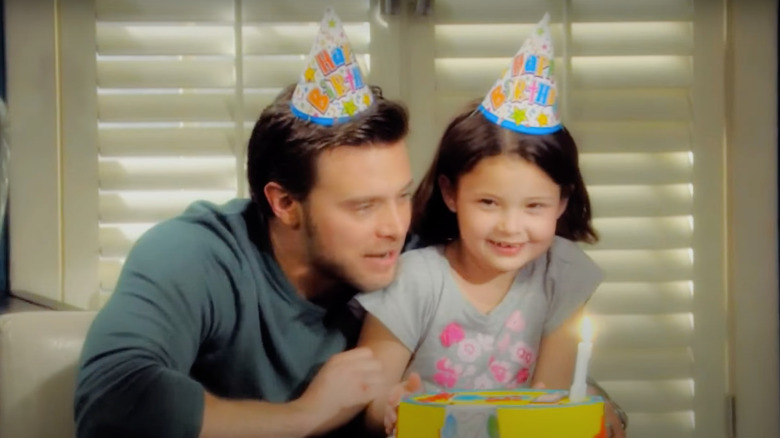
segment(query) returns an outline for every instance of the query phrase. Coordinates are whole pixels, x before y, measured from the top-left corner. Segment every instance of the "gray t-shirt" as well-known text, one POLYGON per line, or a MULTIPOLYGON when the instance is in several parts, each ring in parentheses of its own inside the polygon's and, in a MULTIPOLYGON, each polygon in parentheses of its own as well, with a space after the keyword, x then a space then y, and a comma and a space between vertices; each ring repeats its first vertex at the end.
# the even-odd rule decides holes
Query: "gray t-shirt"
POLYGON ((383 290, 360 295, 357 299, 362 306, 384 324, 413 354, 407 372, 419 372, 427 391, 497 389, 528 387, 534 370, 541 338, 559 326, 580 306, 588 300, 603 278, 602 271, 575 243, 557 236, 552 246, 546 253, 521 269, 516 276, 508 293, 496 307, 486 314, 479 311, 462 295, 441 246, 433 246, 407 252, 401 257, 399 274, 392 284, 383 290))

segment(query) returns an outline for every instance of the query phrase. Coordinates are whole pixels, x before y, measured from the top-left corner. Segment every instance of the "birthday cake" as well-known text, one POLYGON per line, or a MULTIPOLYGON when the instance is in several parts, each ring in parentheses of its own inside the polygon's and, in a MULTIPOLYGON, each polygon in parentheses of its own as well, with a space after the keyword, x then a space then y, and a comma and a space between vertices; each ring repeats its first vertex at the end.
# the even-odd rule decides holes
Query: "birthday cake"
POLYGON ((405 398, 399 406, 396 438, 502 438, 513 437, 554 438, 606 438, 603 398, 596 396, 588 396, 580 402, 570 402, 566 391, 554 390, 512 390, 489 392, 481 391, 415 395, 405 398))

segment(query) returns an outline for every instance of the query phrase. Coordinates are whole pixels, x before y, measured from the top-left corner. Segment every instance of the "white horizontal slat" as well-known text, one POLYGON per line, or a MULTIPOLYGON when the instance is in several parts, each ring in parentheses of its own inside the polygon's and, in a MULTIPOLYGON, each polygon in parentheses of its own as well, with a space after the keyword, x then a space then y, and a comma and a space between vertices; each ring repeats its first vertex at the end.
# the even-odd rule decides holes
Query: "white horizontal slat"
POLYGON ((602 122, 582 122, 574 121, 565 123, 569 128, 578 145, 579 150, 584 153, 604 153, 608 152, 621 153, 641 152, 646 153, 691 151, 690 124, 685 121, 638 121, 602 122))
POLYGON ((100 161, 99 168, 100 188, 107 191, 126 190, 176 190, 180 189, 197 190, 236 190, 236 165, 234 156, 220 158, 213 157, 205 158, 137 158, 105 159, 100 161))
POLYGON ((161 88, 229 88, 234 86, 234 62, 232 57, 175 57, 129 58, 99 58, 97 63, 99 88, 144 88, 148 89, 161 88))
MULTIPOLYGON (((263 109, 270 105, 281 90, 282 89, 268 89, 266 90, 246 90, 243 97, 244 103, 244 108, 245 122, 249 122, 253 125, 259 117, 263 109)), ((251 130, 247 133, 251 135, 251 130)))
POLYGON ((435 70, 436 90, 444 91, 448 93, 457 92, 471 93, 475 97, 484 96, 503 71, 508 67, 513 53, 509 53, 506 57, 498 58, 477 57, 473 58, 439 58, 435 60, 435 70))
MULTIPOLYGON (((486 7, 485 3, 477 2, 470 0, 448 0, 435 2, 435 18, 437 23, 447 24, 474 23, 488 23, 492 24, 511 23, 529 23, 534 24, 547 12, 554 13, 550 9, 550 3, 546 0, 528 0, 521 2, 503 1, 490 3, 490 7, 486 7)), ((517 40, 521 43, 521 36, 517 40)))
POLYGON ((298 1, 254 0, 242 1, 242 15, 245 22, 294 22, 311 21, 319 23, 327 6, 332 7, 342 22, 357 22, 368 21, 368 15, 370 0, 330 0, 326 2, 321 2, 316 0, 298 1))
POLYGON ((296 82, 305 65, 305 56, 278 57, 270 57, 248 56, 244 57, 244 86, 248 88, 269 89, 280 89, 296 82))
POLYGON ((647 413, 679 413, 692 410, 694 389, 692 380, 685 379, 678 380, 654 381, 606 381, 603 386, 610 396, 619 402, 630 414, 636 412, 647 413))
POLYGON ((96 19, 98 22, 103 21, 128 22, 132 21, 157 22, 207 22, 234 21, 233 0, 189 0, 182 2, 151 0, 95 0, 96 19))
POLYGON ((591 248, 601 250, 621 250, 634 249, 647 250, 691 248, 693 231, 691 217, 684 217, 654 218, 596 218, 593 224, 600 236, 599 242, 591 248))
POLYGON ((201 24, 197 25, 192 25, 188 23, 130 23, 98 22, 96 29, 97 52, 102 56, 192 55, 232 55, 234 51, 234 29, 232 25, 201 24))
POLYGON ((694 415, 692 411, 685 412, 660 414, 648 413, 630 413, 629 430, 629 436, 632 438, 694 438, 694 415))
MULTIPOLYGON (((569 52, 571 56, 605 56, 688 55, 692 53, 693 39, 691 24, 687 22, 635 22, 603 23, 572 23, 571 45, 569 52)), ((481 23, 477 24, 440 24, 435 26, 435 58, 510 58, 518 49, 518 35, 529 35, 535 24, 503 23, 481 23)), ((564 48, 563 38, 559 23, 550 23, 554 47, 564 48)))
MULTIPOLYGON (((693 3, 689 0, 661 0, 650 2, 642 0, 619 1, 609 0, 573 0, 571 4, 571 22, 597 22, 601 23, 616 22, 671 21, 689 21, 693 14, 693 3)), ((437 1, 435 8, 436 23, 482 23, 534 23, 547 12, 551 13, 551 19, 553 23, 560 20, 550 2, 543 0, 532 0, 520 2, 492 2, 488 7, 483 3, 466 0, 437 1)))
POLYGON ((177 190, 174 191, 120 192, 100 191, 99 198, 100 224, 151 224, 174 216, 180 213, 195 200, 207 200, 219 204, 223 203, 236 196, 235 191, 216 191, 177 190))
POLYGON ((607 350, 616 349, 650 349, 681 348, 690 346, 693 332, 693 315, 688 313, 680 314, 654 315, 593 315, 592 319, 596 330, 594 340, 595 348, 607 350))
POLYGON ((690 86, 692 79, 692 61, 688 56, 604 56, 602 57, 573 57, 571 61, 572 67, 571 86, 575 88, 605 89, 620 88, 680 88, 690 86))
POLYGON ((693 2, 689 0, 655 0, 651 1, 641 0, 571 0, 572 21, 609 22, 661 21, 690 21, 693 16, 693 2))
MULTIPOLYGON (((499 58, 505 60, 505 66, 509 64, 511 57, 519 50, 520 35, 529 35, 535 27, 535 23, 522 24, 518 22, 505 24, 498 23, 480 24, 440 24, 435 26, 435 58, 499 58)), ((563 41, 560 25, 552 23, 551 28, 554 47, 562 47, 563 41)))
POLYGON ((595 218, 614 217, 656 217, 687 216, 692 214, 693 195, 691 186, 686 184, 679 184, 675 185, 637 186, 589 186, 588 189, 595 218))
POLYGON ((108 225, 100 227, 99 232, 100 256, 105 258, 116 259, 124 259, 138 238, 153 225, 151 224, 141 224, 133 226, 121 225, 108 225))
POLYGON ((693 45, 693 38, 692 23, 685 21, 677 22, 647 22, 593 23, 573 23, 571 27, 571 52, 573 56, 626 56, 649 55, 688 55, 692 53, 693 45))
POLYGON ((607 90, 579 90, 572 93, 569 117, 573 120, 586 122, 591 121, 625 121, 640 120, 646 122, 657 120, 662 121, 684 121, 690 119, 690 95, 688 89, 681 88, 677 89, 629 89, 607 90))
POLYGON ((100 153, 100 157, 136 157, 159 156, 209 156, 232 155, 232 146, 235 140, 235 128, 231 127, 178 127, 156 128, 131 128, 99 129, 98 134, 100 153))
POLYGON ((684 152, 677 153, 633 153, 611 154, 584 153, 580 154, 580 167, 586 183, 594 185, 626 185, 683 184, 692 182, 692 170, 691 154, 684 152))
MULTIPOLYGON (((266 57, 248 56, 244 58, 244 86, 248 88, 252 88, 264 90, 273 89, 279 89, 296 82, 305 66, 305 56, 279 57, 266 57)), ((368 55, 363 55, 355 54, 364 72, 367 76, 369 72, 370 60, 368 55)))
MULTIPOLYGON (((268 24, 244 25, 242 34, 243 42, 243 54, 248 55, 308 55, 314 42, 320 26, 320 22, 312 22, 308 23, 286 24, 268 24)), ((370 34, 370 26, 366 23, 344 23, 343 27, 354 53, 359 54, 367 54, 369 50, 370 34)))
POLYGON ((665 282, 652 281, 646 282, 638 282, 608 282, 602 283, 587 304, 588 312, 597 315, 655 315, 675 313, 685 313, 693 311, 693 283, 689 281, 665 282))
POLYGON ((606 273, 606 281, 629 281, 683 281, 692 279, 692 270, 691 249, 676 249, 672 250, 586 250, 598 265, 602 267, 606 273))
POLYGON ((98 262, 98 270, 100 289, 103 290, 114 290, 123 265, 123 261, 119 259, 113 259, 100 258, 98 262))
POLYGON ((639 349, 594 349, 588 374, 601 384, 612 381, 663 380, 688 379, 693 373, 693 356, 689 348, 683 347, 673 348, 639 349))
MULTIPOLYGON (((572 57, 572 66, 571 85, 575 88, 605 89, 624 88, 681 88, 689 86, 692 78, 692 69, 689 56, 616 56, 612 57, 572 57)), ((451 90, 480 92, 484 94, 507 66, 510 58, 440 58, 435 60, 437 90, 451 90)))
POLYGON ((170 92, 164 93, 98 93, 98 117, 101 122, 152 122, 171 121, 202 122, 218 121, 231 122, 235 113, 235 100, 233 91, 226 89, 213 92, 185 93, 170 92))

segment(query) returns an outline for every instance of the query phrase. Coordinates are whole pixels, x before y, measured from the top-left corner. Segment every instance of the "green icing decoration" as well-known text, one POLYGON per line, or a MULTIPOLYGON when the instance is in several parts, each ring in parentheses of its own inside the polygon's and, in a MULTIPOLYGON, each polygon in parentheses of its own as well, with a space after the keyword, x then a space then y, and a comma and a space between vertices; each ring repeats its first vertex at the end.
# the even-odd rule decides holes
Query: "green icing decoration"
POLYGON ((488 433, 489 438, 499 438, 498 421, 496 416, 493 412, 488 419, 487 425, 488 433))

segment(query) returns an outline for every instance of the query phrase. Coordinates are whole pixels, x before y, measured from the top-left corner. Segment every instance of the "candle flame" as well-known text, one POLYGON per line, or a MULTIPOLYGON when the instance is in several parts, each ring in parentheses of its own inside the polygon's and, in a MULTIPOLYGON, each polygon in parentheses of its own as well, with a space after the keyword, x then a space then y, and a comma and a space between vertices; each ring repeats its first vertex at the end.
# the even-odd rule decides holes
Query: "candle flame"
POLYGON ((593 335, 593 330, 591 321, 588 316, 584 316, 583 318, 581 330, 581 336, 582 340, 588 342, 592 341, 593 335))

